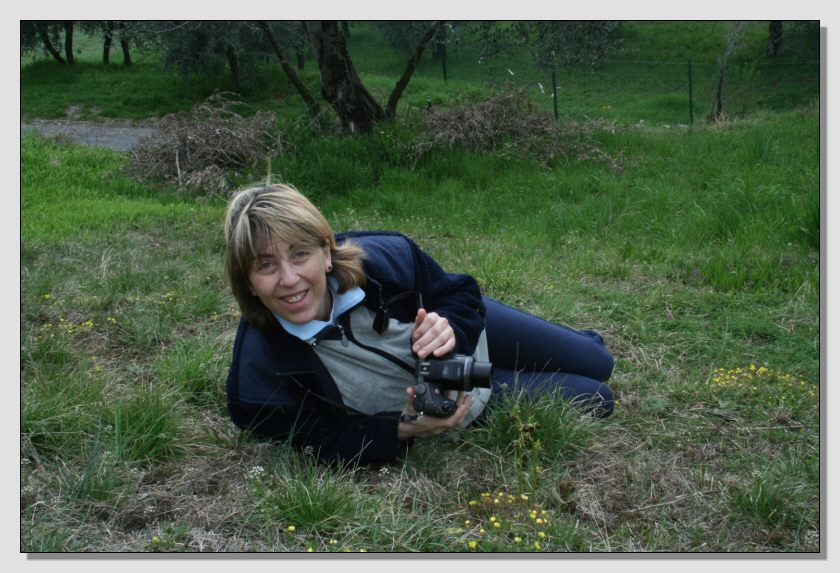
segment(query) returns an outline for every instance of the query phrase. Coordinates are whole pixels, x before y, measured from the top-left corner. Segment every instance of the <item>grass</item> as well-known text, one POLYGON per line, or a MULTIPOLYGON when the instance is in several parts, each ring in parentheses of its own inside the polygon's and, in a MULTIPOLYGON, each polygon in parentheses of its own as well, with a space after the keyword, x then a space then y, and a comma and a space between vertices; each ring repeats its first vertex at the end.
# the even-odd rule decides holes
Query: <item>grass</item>
MULTIPOLYGON (((558 162, 550 168, 496 151, 436 151, 414 164, 411 124, 386 125, 369 136, 350 138, 290 130, 288 151, 272 161, 276 174, 310 194, 337 230, 380 228, 405 231, 447 268, 476 276, 486 294, 545 318, 601 332, 615 357, 616 412, 608 421, 592 421, 554 400, 512 400, 493 411, 485 424, 461 433, 459 439, 422 439, 404 462, 377 468, 331 469, 282 442, 260 440, 235 430, 225 413, 224 382, 238 314, 222 274, 224 200, 192 196, 126 178, 121 154, 27 135, 21 139, 21 551, 547 552, 566 551, 819 552, 819 279, 818 111, 808 97, 795 97, 726 122, 684 129, 639 124, 633 115, 602 118, 589 131, 598 145, 621 161, 618 169, 598 160, 558 162)), ((640 60, 702 38, 701 29, 638 23, 627 27, 626 45, 640 60)), ((24 110, 61 110, 70 101, 46 102, 61 87, 33 68, 22 69, 24 110)), ((444 103, 481 90, 425 78, 413 98, 435 93, 444 103)), ((362 28, 355 36, 367 78, 385 77, 387 50, 366 50, 362 28)))

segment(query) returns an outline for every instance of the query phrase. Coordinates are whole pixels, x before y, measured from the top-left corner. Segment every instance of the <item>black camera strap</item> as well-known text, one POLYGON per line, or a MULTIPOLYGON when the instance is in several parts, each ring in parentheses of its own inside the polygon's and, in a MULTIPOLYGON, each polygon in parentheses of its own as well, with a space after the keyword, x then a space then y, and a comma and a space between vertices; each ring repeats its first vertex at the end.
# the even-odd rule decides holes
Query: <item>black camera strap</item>
POLYGON ((379 335, 384 335, 388 328, 390 319, 388 308, 391 305, 410 296, 416 296, 418 301, 417 308, 419 309, 424 307, 422 293, 414 291, 407 291, 394 296, 383 302, 380 300, 380 304, 376 312, 373 324, 373 328, 379 335))

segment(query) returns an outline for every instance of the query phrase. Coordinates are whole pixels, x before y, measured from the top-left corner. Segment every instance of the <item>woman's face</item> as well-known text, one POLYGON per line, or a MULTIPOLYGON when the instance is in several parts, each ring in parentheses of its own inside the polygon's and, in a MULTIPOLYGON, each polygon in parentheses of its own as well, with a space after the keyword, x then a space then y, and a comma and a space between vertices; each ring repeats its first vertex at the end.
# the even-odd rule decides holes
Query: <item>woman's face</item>
POLYGON ((303 324, 312 320, 328 320, 331 307, 331 300, 327 286, 326 274, 331 265, 329 246, 324 247, 291 245, 279 240, 276 240, 266 246, 252 264, 249 276, 252 291, 269 310, 294 324, 303 324))

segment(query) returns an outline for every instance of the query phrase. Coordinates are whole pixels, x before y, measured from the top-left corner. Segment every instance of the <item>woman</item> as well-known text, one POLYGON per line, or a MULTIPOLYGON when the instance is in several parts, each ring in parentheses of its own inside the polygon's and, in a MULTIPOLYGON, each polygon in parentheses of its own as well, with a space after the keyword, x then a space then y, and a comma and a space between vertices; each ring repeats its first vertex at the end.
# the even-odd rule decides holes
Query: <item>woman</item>
POLYGON ((364 463, 384 463, 399 458, 410 441, 471 423, 492 399, 507 388, 532 392, 557 390, 565 397, 604 417, 613 409, 612 393, 604 382, 612 373, 613 361, 597 332, 577 331, 519 312, 481 295, 476 281, 471 276, 446 273, 436 262, 402 234, 386 232, 354 232, 335 236, 324 216, 307 198, 290 186, 278 184, 241 190, 230 202, 225 222, 227 276, 243 314, 236 336, 227 387, 229 413, 236 426, 269 436, 290 435, 294 446, 312 449, 322 460, 364 463), (425 415, 414 410, 415 358, 436 359, 454 352, 493 362, 492 387, 458 393, 455 410, 448 418, 425 415))

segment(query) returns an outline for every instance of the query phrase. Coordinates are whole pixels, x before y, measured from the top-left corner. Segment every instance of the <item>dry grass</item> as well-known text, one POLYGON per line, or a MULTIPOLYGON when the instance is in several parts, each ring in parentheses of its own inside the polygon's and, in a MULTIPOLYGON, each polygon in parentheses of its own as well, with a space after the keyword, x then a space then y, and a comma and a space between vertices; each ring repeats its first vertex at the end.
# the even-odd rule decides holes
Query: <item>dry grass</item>
POLYGON ((189 190, 208 195, 226 193, 230 187, 226 172, 251 168, 281 151, 281 138, 275 127, 275 114, 260 111, 247 117, 239 112, 248 106, 232 98, 235 94, 217 93, 187 112, 166 115, 161 121, 157 133, 143 140, 132 151, 132 160, 128 170, 134 175, 144 179, 161 180, 176 183, 179 190, 189 190))
POLYGON ((415 145, 416 162, 433 150, 447 150, 455 148, 483 151, 497 151, 506 156, 531 159, 547 167, 559 160, 602 160, 615 169, 621 168, 622 158, 611 156, 585 137, 594 130, 581 125, 561 125, 550 115, 537 109, 523 90, 512 88, 484 101, 441 111, 430 109, 423 114, 421 125, 423 134, 415 145))

